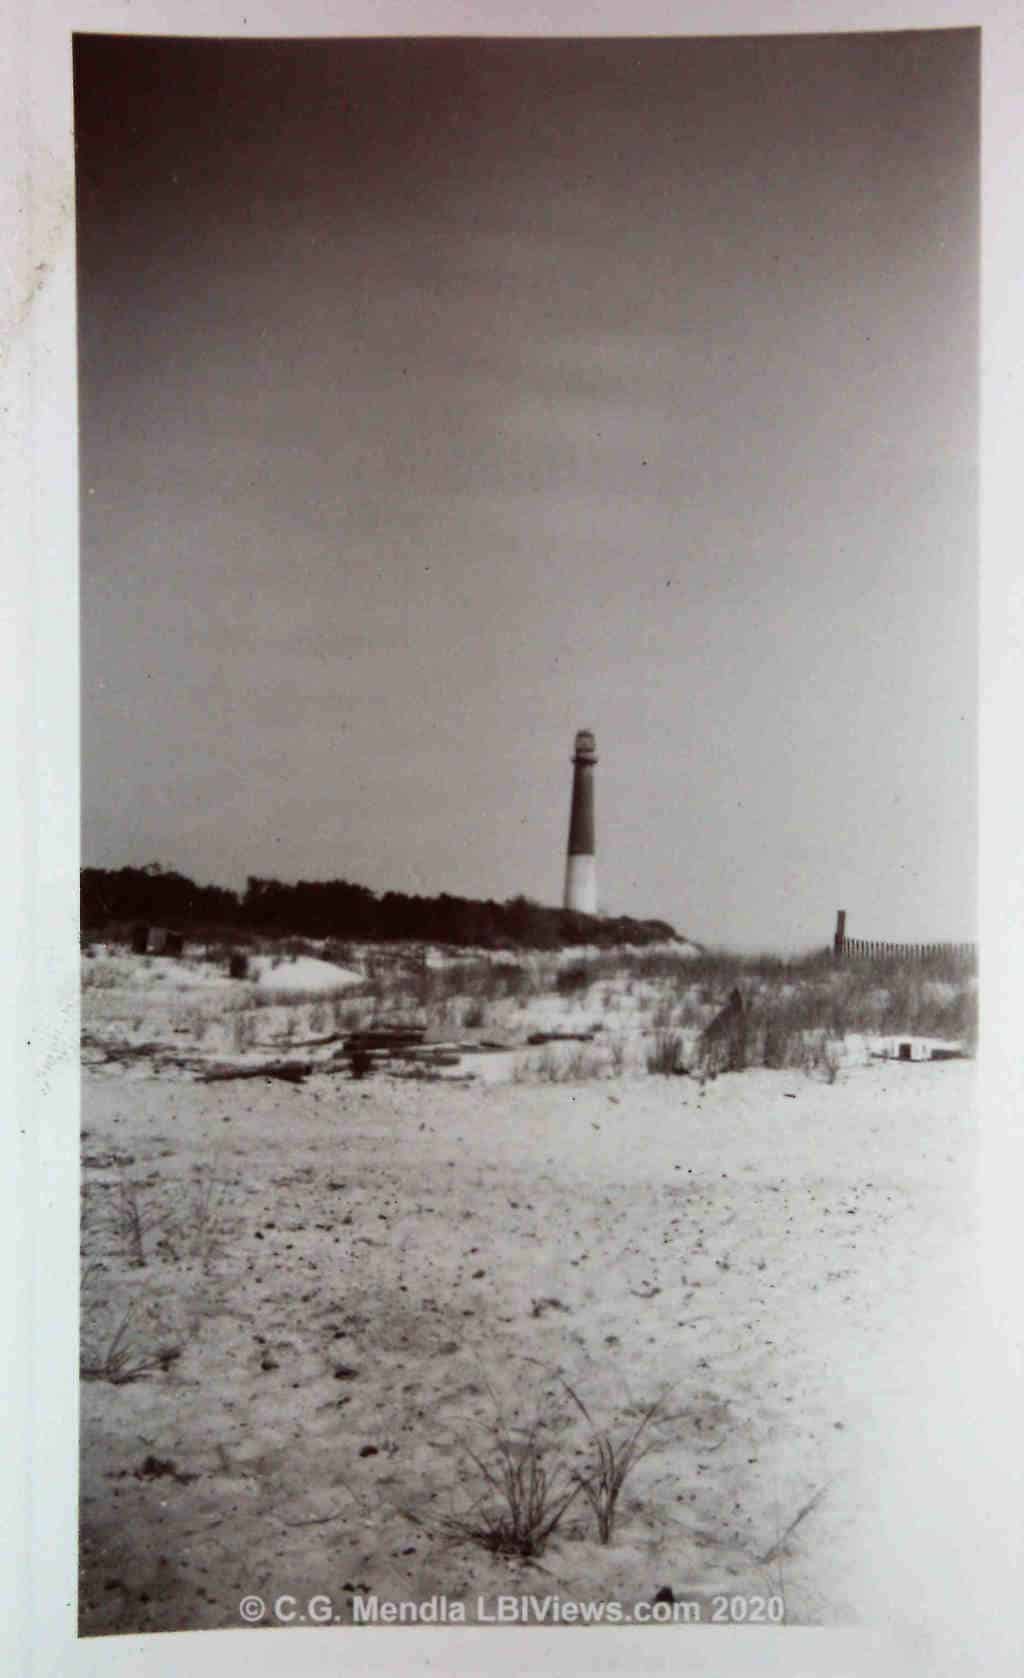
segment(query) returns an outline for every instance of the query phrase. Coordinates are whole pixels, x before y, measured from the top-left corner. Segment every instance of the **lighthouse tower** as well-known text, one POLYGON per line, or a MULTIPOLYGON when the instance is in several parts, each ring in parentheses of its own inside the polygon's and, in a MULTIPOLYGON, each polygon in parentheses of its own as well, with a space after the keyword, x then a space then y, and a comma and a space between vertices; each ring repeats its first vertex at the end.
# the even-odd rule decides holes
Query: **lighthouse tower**
POLYGON ((563 907, 570 910, 590 914, 597 913, 597 886, 595 853, 594 774, 597 757, 595 737, 590 730, 581 730, 576 734, 573 761, 574 767, 563 907))

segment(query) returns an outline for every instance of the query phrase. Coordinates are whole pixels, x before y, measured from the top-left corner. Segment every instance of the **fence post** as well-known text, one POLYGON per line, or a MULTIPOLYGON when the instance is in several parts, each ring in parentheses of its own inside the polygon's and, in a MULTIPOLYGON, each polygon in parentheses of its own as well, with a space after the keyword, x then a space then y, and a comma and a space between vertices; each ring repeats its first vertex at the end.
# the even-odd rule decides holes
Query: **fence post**
POLYGON ((845 935, 846 910, 838 910, 833 949, 835 959, 841 959, 844 953, 845 935))

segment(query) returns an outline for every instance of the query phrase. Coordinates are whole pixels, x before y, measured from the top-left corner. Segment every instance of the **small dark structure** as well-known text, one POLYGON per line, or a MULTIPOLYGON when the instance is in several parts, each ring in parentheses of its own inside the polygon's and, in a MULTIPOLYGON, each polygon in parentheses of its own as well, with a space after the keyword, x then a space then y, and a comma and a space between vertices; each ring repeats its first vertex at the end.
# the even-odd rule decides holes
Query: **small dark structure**
POLYGON ((229 958, 229 978, 237 980, 245 980, 248 976, 249 967, 248 956, 244 950, 233 950, 229 958))
POLYGON ((131 940, 131 947, 134 954, 146 954, 148 950, 150 929, 145 923, 138 923, 132 927, 131 940))

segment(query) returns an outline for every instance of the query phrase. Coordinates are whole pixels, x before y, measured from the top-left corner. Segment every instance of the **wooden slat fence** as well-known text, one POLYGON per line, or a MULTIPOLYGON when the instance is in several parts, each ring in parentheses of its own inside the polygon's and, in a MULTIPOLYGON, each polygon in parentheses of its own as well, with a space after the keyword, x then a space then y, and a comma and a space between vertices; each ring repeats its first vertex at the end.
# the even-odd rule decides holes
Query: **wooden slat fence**
POLYGON ((970 943, 907 944, 849 938, 844 938, 838 948, 837 953, 842 957, 884 960, 922 959, 945 957, 966 963, 973 961, 976 955, 976 946, 970 943))
POLYGON ((965 965, 974 964, 977 954, 976 945, 972 942, 902 943, 846 937, 846 911, 839 911, 833 943, 833 952, 837 960, 858 959, 887 961, 944 959, 965 965))

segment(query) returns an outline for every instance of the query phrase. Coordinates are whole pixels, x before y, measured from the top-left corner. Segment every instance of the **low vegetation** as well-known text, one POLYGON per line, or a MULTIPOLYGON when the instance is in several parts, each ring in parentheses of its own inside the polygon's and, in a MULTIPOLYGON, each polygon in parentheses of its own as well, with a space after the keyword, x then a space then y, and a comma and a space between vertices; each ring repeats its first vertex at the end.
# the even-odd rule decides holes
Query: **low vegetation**
POLYGON ((666 1402, 662 1397, 641 1408, 635 1420, 619 1433, 595 1423, 584 1401, 572 1386, 564 1382, 565 1390, 586 1421, 590 1431, 590 1458, 585 1468, 577 1471, 577 1477, 595 1518, 600 1542, 607 1545, 613 1538, 622 1493, 627 1479, 635 1467, 660 1444, 656 1429, 667 1417, 666 1402))
MULTIPOLYGON (((830 952, 814 952, 802 958, 746 957, 682 947, 500 952, 466 951, 418 943, 342 944, 293 936, 283 940, 257 938, 246 951, 247 979, 228 979, 233 953, 217 942, 189 949, 178 959, 135 956, 109 943, 82 960, 83 988, 88 998, 86 1037, 107 1060, 136 1058, 156 1050, 173 1061, 175 1050, 210 1063, 219 1057, 305 1056, 367 1030, 409 1028, 457 1054, 468 1044, 505 1047, 517 1056, 509 1074, 518 1081, 555 1084, 633 1075, 717 1077, 759 1067, 797 1071, 833 1084, 847 1064, 900 1037, 934 1038, 972 1053, 977 1034, 977 985, 971 966, 951 955, 834 961, 830 952), (301 988, 305 975, 292 964, 311 958, 317 963, 317 987, 301 988), (140 978, 146 986, 146 1007, 140 1007, 140 978), (330 963, 338 965, 337 985, 331 985, 330 963)), ((350 1068, 357 1077, 373 1070, 368 1060, 350 1068)))
POLYGON ((654 1075, 672 1076, 684 1070, 683 1057, 683 1038, 676 1032, 661 1030, 656 1032, 653 1043, 646 1056, 647 1073, 654 1075))
POLYGON ((85 1315, 82 1327, 82 1350, 80 1373, 83 1380, 102 1380, 114 1385, 128 1384, 158 1370, 167 1370, 180 1354, 179 1347, 170 1345, 154 1349, 139 1346, 132 1337, 137 1309, 134 1302, 124 1310, 111 1331, 96 1345, 94 1325, 89 1315, 85 1315))
POLYGON ((488 1444, 479 1450, 464 1446, 465 1478, 463 1490, 474 1494, 466 1511, 447 1516, 442 1525, 450 1538, 474 1543, 493 1553, 527 1559, 539 1557, 581 1493, 593 1516, 600 1544, 611 1544, 626 1482, 638 1464, 664 1443, 658 1429, 669 1419, 664 1397, 641 1407, 620 1427, 598 1426, 579 1391, 560 1378, 560 1398, 549 1398, 527 1427, 508 1422, 497 1403, 488 1444), (586 1423, 586 1443, 573 1450, 572 1415, 574 1411, 586 1423))
POLYGON ((443 1525, 451 1538, 472 1542, 495 1554, 527 1559, 539 1556, 583 1488, 562 1460, 555 1459, 538 1420, 526 1431, 509 1428, 499 1419, 489 1453, 478 1453, 466 1446, 466 1460, 479 1479, 480 1491, 464 1514, 447 1516, 443 1525))

